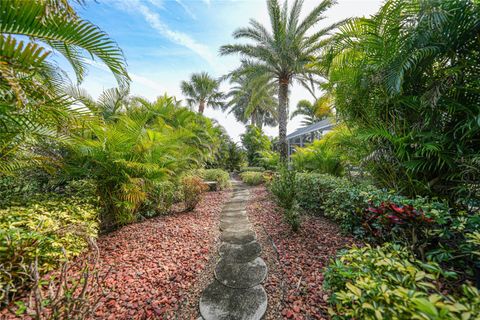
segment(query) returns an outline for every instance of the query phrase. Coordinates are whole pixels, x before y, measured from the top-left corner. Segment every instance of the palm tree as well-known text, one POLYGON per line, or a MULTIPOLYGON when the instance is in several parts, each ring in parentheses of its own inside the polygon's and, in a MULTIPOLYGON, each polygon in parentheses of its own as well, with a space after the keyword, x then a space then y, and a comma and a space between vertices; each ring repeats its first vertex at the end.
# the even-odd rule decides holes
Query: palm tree
POLYGON ((278 101, 276 97, 277 89, 275 83, 264 77, 258 79, 252 78, 247 75, 233 76, 232 74, 230 82, 233 85, 226 96, 230 100, 224 106, 224 110, 230 109, 229 113, 233 113, 237 120, 245 124, 249 123, 258 127, 261 129, 264 124, 270 126, 275 126, 277 123, 276 105, 278 105, 278 101))
MULTIPOLYGON (((78 16, 67 0, 45 1, 23 0, 0 1, 0 161, 0 172, 12 171, 28 164, 32 158, 39 159, 38 155, 31 155, 33 148, 30 147, 40 140, 51 139, 59 140, 62 135, 58 131, 59 126, 65 127, 71 121, 76 119, 80 112, 69 108, 72 102, 64 91, 64 84, 69 82, 60 68, 49 59, 54 51, 63 55, 73 68, 77 78, 77 82, 81 82, 86 74, 87 66, 84 57, 95 57, 102 61, 112 72, 121 86, 127 87, 129 80, 122 51, 113 40, 96 26, 78 16)), ((84 0, 77 0, 82 5, 84 0)))
POLYGON ((338 23, 318 30, 308 35, 309 31, 323 18, 322 13, 333 5, 334 0, 323 0, 301 21, 300 16, 303 0, 296 0, 289 10, 286 0, 281 8, 278 0, 268 0, 267 4, 272 32, 256 20, 250 20, 250 27, 237 29, 233 35, 235 39, 243 38, 254 41, 254 44, 241 44, 225 45, 221 47, 220 52, 223 55, 238 53, 243 56, 243 69, 247 72, 261 76, 267 75, 277 80, 278 86, 278 96, 279 144, 281 157, 284 162, 288 156, 286 138, 288 99, 289 87, 294 79, 309 88, 315 74, 319 74, 318 69, 312 68, 311 63, 315 54, 322 48, 325 43, 324 36, 339 25, 338 23))
POLYGON ((181 88, 182 92, 187 98, 187 102, 190 107, 198 104, 198 112, 202 115, 206 107, 218 108, 223 106, 223 101, 224 95, 219 90, 219 81, 213 78, 207 72, 193 73, 189 82, 183 81, 181 83, 181 88))
POLYGON ((332 115, 332 101, 331 96, 325 95, 318 99, 313 103, 307 100, 300 100, 297 104, 296 110, 291 114, 290 119, 292 119, 297 116, 302 116, 306 117, 302 121, 302 125, 307 126, 317 122, 323 120, 332 115))

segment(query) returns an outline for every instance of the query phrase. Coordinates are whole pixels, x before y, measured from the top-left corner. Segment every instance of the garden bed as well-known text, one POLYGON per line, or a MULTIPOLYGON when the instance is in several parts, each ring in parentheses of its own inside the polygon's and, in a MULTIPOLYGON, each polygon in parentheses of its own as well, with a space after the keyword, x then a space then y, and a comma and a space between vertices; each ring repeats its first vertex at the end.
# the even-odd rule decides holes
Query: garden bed
POLYGON ((247 208, 249 218, 256 230, 258 239, 263 249, 262 257, 266 262, 269 269, 269 275, 264 285, 268 294, 269 304, 265 319, 277 319, 281 317, 289 319, 328 319, 327 306, 327 294, 322 290, 323 274, 323 269, 336 254, 338 250, 347 246, 354 242, 353 238, 342 236, 336 224, 324 218, 307 216, 303 217, 301 227, 298 233, 291 232, 291 227, 284 222, 280 209, 275 204, 272 197, 264 187, 257 187, 252 190, 252 197, 247 208))
MULTIPOLYGON (((108 294, 100 299, 100 303, 95 313, 95 318, 104 319, 196 319, 198 315, 198 296, 211 279, 216 255, 215 244, 217 238, 219 217, 223 204, 229 198, 229 191, 206 193, 193 212, 178 212, 126 226, 116 231, 100 237, 98 241, 100 252, 100 275, 108 274, 103 283, 104 288, 108 294)), ((5 310, 0 313, 0 318, 6 317, 5 310)))

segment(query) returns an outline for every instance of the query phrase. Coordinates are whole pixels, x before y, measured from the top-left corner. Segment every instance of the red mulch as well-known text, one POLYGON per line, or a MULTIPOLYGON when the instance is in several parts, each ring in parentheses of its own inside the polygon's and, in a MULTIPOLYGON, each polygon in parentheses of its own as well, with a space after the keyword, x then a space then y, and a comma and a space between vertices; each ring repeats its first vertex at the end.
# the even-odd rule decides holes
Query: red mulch
POLYGON ((327 308, 327 294, 322 290, 323 274, 323 269, 336 254, 338 250, 352 243, 353 239, 341 235, 338 227, 332 222, 322 217, 303 217, 300 231, 296 233, 292 232, 290 228, 283 220, 281 209, 276 206, 271 195, 262 187, 256 187, 251 191, 252 197, 247 209, 250 220, 255 226, 259 240, 262 245, 263 251, 262 255, 269 268, 268 277, 264 285, 269 297, 269 306, 265 319, 278 319, 282 317, 288 319, 328 319, 327 308))
POLYGON ((211 192, 206 194, 193 212, 179 213, 154 218, 126 226, 112 233, 102 236, 98 240, 101 258, 99 274, 105 274, 110 271, 103 284, 108 296, 102 298, 95 315, 95 319, 196 319, 198 312, 198 297, 203 289, 210 281, 213 265, 210 260, 216 256, 215 245, 217 240, 219 216, 224 203, 229 197, 229 192, 211 192))

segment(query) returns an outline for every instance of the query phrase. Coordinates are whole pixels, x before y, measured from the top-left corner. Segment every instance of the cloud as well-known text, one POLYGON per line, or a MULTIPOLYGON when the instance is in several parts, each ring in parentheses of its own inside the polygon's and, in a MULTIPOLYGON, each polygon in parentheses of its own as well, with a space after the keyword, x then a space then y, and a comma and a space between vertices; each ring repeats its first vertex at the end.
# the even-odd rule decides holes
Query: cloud
POLYGON ((192 19, 197 20, 197 19, 196 15, 192 12, 188 6, 183 3, 184 2, 180 0, 176 0, 176 1, 184 10, 192 19))
POLYGON ((162 21, 159 14, 153 11, 148 7, 139 1, 138 0, 134 0, 122 3, 121 8, 130 11, 135 10, 139 12, 150 25, 159 34, 165 37, 171 41, 177 44, 185 47, 196 53, 198 55, 212 66, 215 67, 215 56, 206 45, 198 42, 186 33, 174 30, 164 23, 162 21))

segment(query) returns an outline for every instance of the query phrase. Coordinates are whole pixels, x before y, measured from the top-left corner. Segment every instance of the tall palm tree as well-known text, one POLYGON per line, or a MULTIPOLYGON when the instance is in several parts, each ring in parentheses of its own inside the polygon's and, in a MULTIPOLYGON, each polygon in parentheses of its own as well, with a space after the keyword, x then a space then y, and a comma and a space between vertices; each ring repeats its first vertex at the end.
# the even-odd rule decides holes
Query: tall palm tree
POLYGON ((192 74, 190 81, 181 81, 181 88, 182 92, 187 98, 187 102, 190 107, 198 104, 198 112, 202 115, 206 107, 218 108, 223 106, 223 101, 224 95, 219 90, 219 81, 218 81, 205 72, 192 74))
POLYGON ((224 110, 230 109, 229 113, 233 113, 237 120, 245 124, 249 123, 262 129, 263 125, 273 126, 277 124, 276 117, 277 119, 276 106, 279 103, 276 97, 277 91, 276 84, 265 77, 256 79, 251 78, 245 75, 231 77, 230 83, 233 85, 226 96, 229 100, 224 106, 224 110))
POLYGON ((303 85, 309 88, 315 74, 319 74, 318 69, 312 68, 311 63, 315 54, 322 48, 325 43, 324 36, 339 25, 338 23, 325 28, 321 28, 309 34, 313 27, 323 18, 322 13, 334 4, 334 0, 322 0, 302 21, 300 17, 301 9, 303 4, 303 0, 296 0, 290 10, 286 0, 282 7, 277 0, 268 0, 267 4, 271 26, 271 32, 259 22, 252 19, 249 27, 237 29, 233 34, 235 39, 244 38, 255 42, 252 44, 241 44, 225 45, 221 47, 220 52, 223 55, 238 53, 243 57, 244 71, 261 76, 268 75, 279 83, 278 94, 279 144, 281 157, 284 162, 288 155, 286 138, 288 99, 289 87, 294 79, 303 85))

